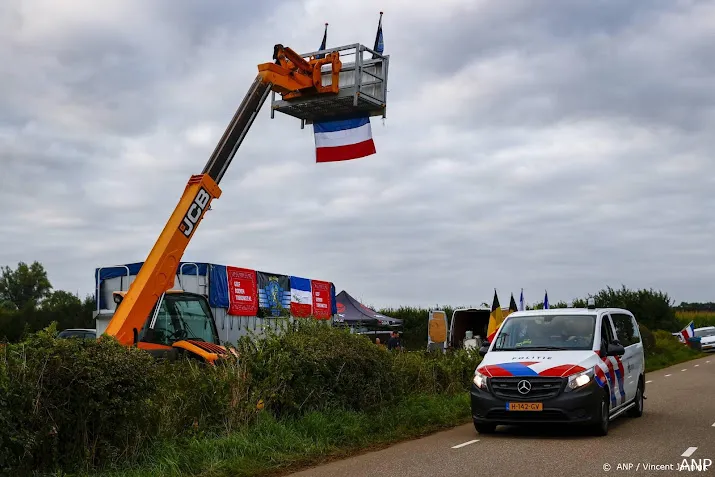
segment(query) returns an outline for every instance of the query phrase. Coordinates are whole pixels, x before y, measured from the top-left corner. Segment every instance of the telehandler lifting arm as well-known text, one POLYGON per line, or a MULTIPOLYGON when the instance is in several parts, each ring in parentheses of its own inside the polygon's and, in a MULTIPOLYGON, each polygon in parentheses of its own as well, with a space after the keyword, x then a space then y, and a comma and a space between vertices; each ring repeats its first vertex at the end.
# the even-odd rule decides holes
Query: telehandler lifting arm
POLYGON ((258 65, 258 74, 201 173, 190 177, 182 196, 151 251, 108 324, 105 334, 116 337, 121 344, 130 345, 136 343, 138 335, 159 299, 173 284, 179 263, 195 231, 212 201, 220 197, 221 191, 218 185, 270 92, 275 91, 288 98, 310 95, 334 94, 338 92, 339 73, 342 66, 338 52, 327 53, 324 58, 307 61, 289 48, 276 44, 273 57, 275 62, 258 65), (332 64, 332 83, 326 86, 322 85, 321 67, 326 64, 332 64))

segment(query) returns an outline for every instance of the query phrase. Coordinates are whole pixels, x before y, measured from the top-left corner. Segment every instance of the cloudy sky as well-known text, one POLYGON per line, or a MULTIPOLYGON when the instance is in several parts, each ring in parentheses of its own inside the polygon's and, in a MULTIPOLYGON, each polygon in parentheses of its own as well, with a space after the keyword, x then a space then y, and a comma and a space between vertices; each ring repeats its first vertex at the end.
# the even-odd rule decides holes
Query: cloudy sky
POLYGON ((374 306, 425 305, 476 305, 490 300, 496 287, 503 305, 523 287, 527 302, 540 301, 546 288, 551 302, 583 296, 607 286, 664 289, 678 302, 714 299, 715 126, 715 2, 655 0, 633 2, 611 1, 444 0, 437 2, 398 0, 213 1, 201 0, 4 0, 0 5, 0 201, 3 211, 0 266, 40 260, 55 288, 91 294, 95 267, 144 260, 177 202, 190 175, 200 172, 255 75, 257 63, 271 61, 274 43, 282 43, 300 52, 315 51, 321 42, 324 22, 329 22, 328 46, 360 42, 372 47, 379 13, 382 9, 386 54, 390 55, 388 118, 371 121, 378 154, 361 160, 316 165, 312 131, 288 116, 271 117, 266 104, 220 185, 223 191, 194 237, 183 259, 232 265, 329 281, 374 306))

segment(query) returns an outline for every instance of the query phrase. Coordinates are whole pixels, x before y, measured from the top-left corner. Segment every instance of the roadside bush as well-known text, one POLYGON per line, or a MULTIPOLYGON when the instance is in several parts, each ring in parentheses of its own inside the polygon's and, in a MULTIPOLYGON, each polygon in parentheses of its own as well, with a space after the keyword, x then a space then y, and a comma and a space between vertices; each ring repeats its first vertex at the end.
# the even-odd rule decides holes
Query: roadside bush
POLYGON ((266 406, 277 416, 301 413, 335 407, 350 410, 366 410, 379 407, 400 397, 400 390, 395 390, 391 355, 386 349, 377 346, 364 336, 351 334, 346 330, 331 328, 323 324, 309 321, 296 322, 296 331, 278 335, 269 330, 267 337, 260 339, 244 337, 237 343, 237 348, 248 382, 248 396, 253 402, 264 401, 266 406))
POLYGON ((655 348, 656 344, 656 339, 654 333, 648 329, 646 325, 639 323, 639 329, 644 348, 644 352, 647 353, 651 351, 655 348))
POLYGON ((156 423, 152 413, 151 397, 156 374, 156 365, 148 354, 134 348, 123 347, 113 340, 54 340, 55 327, 30 336, 24 343, 6 346, 0 360, 0 469, 30 470, 60 468, 74 468, 79 465, 114 461, 135 453, 152 434, 156 423))

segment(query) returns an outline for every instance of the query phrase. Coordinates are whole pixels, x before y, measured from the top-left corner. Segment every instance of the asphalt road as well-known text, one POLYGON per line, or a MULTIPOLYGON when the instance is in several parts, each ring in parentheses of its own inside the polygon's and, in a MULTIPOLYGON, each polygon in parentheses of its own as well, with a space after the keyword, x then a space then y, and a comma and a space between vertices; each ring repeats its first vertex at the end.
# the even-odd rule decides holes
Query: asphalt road
POLYGON ((622 416, 611 422, 609 435, 602 437, 589 436, 586 432, 562 427, 536 428, 499 427, 494 435, 481 435, 469 424, 423 438, 398 444, 388 448, 291 474, 297 477, 320 477, 391 476, 410 477, 487 476, 491 477, 590 476, 620 475, 624 476, 715 475, 715 354, 708 357, 647 374, 646 397, 643 416, 639 418, 622 416), (682 461, 706 462, 698 459, 710 459, 714 463, 705 471, 677 470, 682 461), (662 467, 646 469, 647 464, 662 467))

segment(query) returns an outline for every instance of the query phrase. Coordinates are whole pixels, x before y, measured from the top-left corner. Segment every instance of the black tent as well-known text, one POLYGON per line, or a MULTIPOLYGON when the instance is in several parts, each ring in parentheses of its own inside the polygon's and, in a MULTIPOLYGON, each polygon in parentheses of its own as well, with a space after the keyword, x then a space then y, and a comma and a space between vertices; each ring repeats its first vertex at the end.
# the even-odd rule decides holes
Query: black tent
POLYGON ((367 325, 398 326, 402 326, 402 320, 386 316, 379 313, 362 304, 343 290, 336 296, 337 312, 337 317, 334 322, 349 324, 350 325, 360 323, 367 325))

